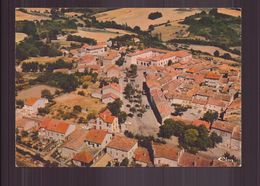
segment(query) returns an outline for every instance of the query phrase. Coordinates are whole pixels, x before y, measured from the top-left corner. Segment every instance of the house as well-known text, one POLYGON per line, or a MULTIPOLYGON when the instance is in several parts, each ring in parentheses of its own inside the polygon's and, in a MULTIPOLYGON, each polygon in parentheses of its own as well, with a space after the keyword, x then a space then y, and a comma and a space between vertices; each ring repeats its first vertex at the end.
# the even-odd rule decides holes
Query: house
POLYGON ((44 98, 39 98, 39 99, 32 97, 30 98, 25 99, 25 103, 23 108, 24 114, 29 114, 29 115, 33 114, 37 114, 38 113, 38 109, 40 108, 44 108, 47 103, 48 103, 48 99, 44 98))
POLYGON ((109 50, 105 56, 104 56, 103 60, 103 64, 104 66, 107 65, 111 64, 115 64, 115 63, 120 57, 121 56, 118 51, 114 50, 110 50, 110 52, 109 50))
POLYGON ((77 153, 81 151, 84 147, 84 143, 87 132, 87 130, 82 128, 76 128, 67 138, 67 139, 59 149, 59 152, 60 150, 62 156, 66 158, 72 158, 77 153))
POLYGON ((111 133, 115 133, 119 132, 119 129, 118 118, 112 115, 112 113, 107 109, 102 112, 100 113, 99 114, 96 121, 96 129, 99 129, 106 130, 111 133))
POLYGON ((116 135, 107 146, 107 153, 112 156, 115 161, 121 162, 124 158, 128 158, 129 162, 130 161, 134 158, 135 152, 135 151, 138 147, 138 145, 137 140, 125 137, 126 136, 122 136, 116 135))
POLYGON ((168 144, 160 144, 152 142, 152 146, 154 157, 154 165, 157 167, 177 167, 178 165, 178 159, 180 155, 180 154, 183 150, 176 146, 175 146, 168 144))
POLYGON ((24 117, 16 117, 16 128, 20 131, 27 131, 29 132, 35 130, 39 127, 39 123, 40 121, 30 118, 24 117))
POLYGON ((100 148, 104 148, 111 140, 113 136, 113 135, 105 130, 95 129, 90 129, 87 133, 85 137, 85 142, 88 147, 96 148, 96 147, 100 148))
POLYGON ((173 63, 174 63, 181 59, 184 59, 184 57, 177 57, 182 55, 179 54, 179 52, 172 52, 170 51, 153 48, 146 48, 148 49, 141 50, 135 51, 137 52, 130 53, 126 55, 126 62, 129 67, 131 64, 135 64, 141 66, 147 66, 145 67, 152 66, 159 66, 163 67, 168 65, 170 61, 173 63))
POLYGON ((105 95, 111 93, 115 95, 119 98, 123 97, 122 96, 122 89, 120 85, 116 83, 110 83, 107 85, 102 87, 102 94, 105 95))
POLYGON ((188 61, 188 60, 192 59, 192 55, 189 53, 185 51, 176 51, 174 52, 173 53, 173 54, 176 58, 178 62, 188 61))
POLYGON ((215 121, 212 125, 211 129, 212 133, 213 131, 215 132, 222 137, 222 145, 224 145, 226 147, 230 148, 230 145, 232 136, 234 129, 239 125, 237 125, 230 123, 222 121, 216 120, 218 121, 215 121))
POLYGON ((142 166, 140 167, 144 167, 151 166, 152 165, 152 161, 151 161, 149 153, 147 149, 143 147, 138 147, 135 151, 134 159, 136 164, 138 164, 142 166))
POLYGON ((116 65, 110 65, 106 70, 106 76, 111 78, 112 77, 120 78, 122 76, 122 72, 121 68, 116 65))
POLYGON ((84 72, 87 67, 89 66, 96 65, 97 63, 96 61, 96 57, 92 55, 88 54, 87 54, 83 56, 78 60, 78 64, 77 69, 79 72, 84 72))
POLYGON ((207 110, 210 110, 215 111, 219 113, 223 112, 226 108, 227 104, 221 100, 219 99, 211 98, 211 96, 208 100, 206 107, 207 110))
POLYGON ((203 120, 197 119, 198 120, 193 120, 191 124, 191 125, 196 126, 201 126, 199 125, 205 126, 206 129, 207 127, 208 131, 210 129, 210 125, 209 122, 203 120))
POLYGON ((209 86, 210 87, 217 88, 219 85, 219 81, 221 77, 220 75, 214 72, 209 72, 205 75, 204 80, 205 85, 209 86))
POLYGON ((199 155, 195 155, 187 152, 182 152, 180 155, 180 156, 178 160, 178 166, 183 167, 210 167, 212 164, 212 160, 199 155))
POLYGON ((84 53, 94 55, 100 55, 104 54, 106 50, 107 44, 102 42, 98 42, 96 45, 92 45, 84 44, 81 49, 82 53, 84 53))
POLYGON ((75 155, 72 159, 73 164, 80 167, 89 167, 96 163, 99 159, 105 155, 105 151, 104 149, 96 148, 87 148, 76 154, 75 155))
POLYGON ((75 129, 75 125, 73 125, 61 120, 57 120, 49 118, 44 118, 40 124, 40 128, 39 135, 44 138, 48 138, 52 139, 56 141, 64 141, 67 136, 72 133, 75 129))
POLYGON ((230 143, 230 148, 234 150, 241 150, 241 128, 240 126, 236 126, 232 132, 230 143))

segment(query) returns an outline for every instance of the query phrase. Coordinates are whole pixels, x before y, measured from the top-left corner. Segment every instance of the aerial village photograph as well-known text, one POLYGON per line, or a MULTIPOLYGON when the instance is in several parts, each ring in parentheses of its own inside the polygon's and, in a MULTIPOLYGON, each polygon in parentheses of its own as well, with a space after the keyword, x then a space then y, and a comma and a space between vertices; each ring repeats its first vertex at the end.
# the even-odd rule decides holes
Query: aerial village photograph
POLYGON ((242 162, 241 151, 241 14, 240 8, 17 8, 15 24, 16 61, 15 101, 16 114, 15 131, 15 148, 16 167, 182 167, 240 167, 242 162))

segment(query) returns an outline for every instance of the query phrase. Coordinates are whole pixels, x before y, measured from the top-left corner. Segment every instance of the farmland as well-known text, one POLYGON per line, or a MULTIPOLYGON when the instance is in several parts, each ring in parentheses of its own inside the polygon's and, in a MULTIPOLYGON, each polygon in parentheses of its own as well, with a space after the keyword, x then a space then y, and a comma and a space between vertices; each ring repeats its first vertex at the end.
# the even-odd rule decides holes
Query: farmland
POLYGON ((123 9, 118 9, 105 12, 99 13, 95 15, 98 21, 114 21, 119 24, 126 24, 131 27, 138 26, 143 30, 147 30, 149 26, 150 25, 154 25, 164 23, 168 21, 168 20, 173 21, 181 20, 188 16, 192 15, 201 11, 198 9, 188 9, 182 10, 170 8, 137 8, 139 9, 133 8, 121 8, 123 9), (153 12, 157 11, 162 13, 162 17, 157 19, 153 20, 148 19, 148 15, 153 12))
POLYGON ((218 13, 220 13, 232 16, 237 17, 239 17, 240 16, 241 18, 241 11, 236 10, 232 9, 224 8, 218 8, 217 11, 218 9, 218 13))
POLYGON ((15 39, 16 43, 20 43, 19 42, 24 40, 27 36, 27 34, 23 33, 17 33, 19 32, 15 33, 15 39))
POLYGON ((62 59, 67 62, 72 62, 73 58, 59 56, 55 57, 42 56, 44 57, 30 57, 30 58, 23 61, 22 62, 22 63, 35 62, 41 63, 43 64, 47 63, 51 63, 55 62, 60 59, 62 59))
POLYGON ((41 91, 45 89, 51 90, 50 91, 53 95, 57 89, 58 88, 50 87, 52 86, 42 85, 37 85, 32 87, 31 87, 27 89, 25 89, 19 92, 18 93, 17 99, 21 99, 23 100, 31 97, 40 98, 41 96, 41 91))
POLYGON ((123 30, 113 29, 82 29, 78 29, 78 32, 73 34, 74 35, 80 36, 82 37, 86 37, 90 38, 95 39, 99 42, 104 42, 110 39, 110 38, 114 38, 118 36, 125 35, 123 34, 127 34, 131 33, 123 30))
POLYGON ((34 14, 25 13, 17 10, 16 13, 16 21, 24 21, 22 20, 32 21, 39 20, 37 21, 44 20, 49 20, 50 18, 46 16, 32 15, 34 14))

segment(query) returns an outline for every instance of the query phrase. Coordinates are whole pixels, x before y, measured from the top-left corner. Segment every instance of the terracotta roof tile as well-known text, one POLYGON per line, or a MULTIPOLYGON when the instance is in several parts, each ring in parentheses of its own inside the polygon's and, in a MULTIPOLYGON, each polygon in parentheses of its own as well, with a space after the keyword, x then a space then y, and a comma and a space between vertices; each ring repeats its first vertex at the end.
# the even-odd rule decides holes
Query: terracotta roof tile
POLYGON ((149 164, 151 163, 151 161, 148 150, 147 149, 142 147, 138 147, 135 152, 135 160, 138 161, 143 162, 149 164))
POLYGON ((112 123, 116 117, 112 115, 112 114, 107 108, 106 110, 100 113, 99 116, 101 119, 107 123, 112 123))
POLYGON ((181 150, 181 149, 175 146, 168 144, 162 144, 152 143, 152 147, 154 151, 154 157, 157 158, 165 158, 171 160, 177 161, 179 154, 181 150))
POLYGON ((136 143, 137 145, 137 140, 125 137, 126 136, 122 136, 116 135, 107 146, 107 147, 123 151, 127 152, 133 148, 136 143))
POLYGON ((107 131, 103 130, 94 129, 90 129, 87 133, 85 137, 85 140, 93 143, 101 144, 105 138, 107 134, 110 134, 107 131))

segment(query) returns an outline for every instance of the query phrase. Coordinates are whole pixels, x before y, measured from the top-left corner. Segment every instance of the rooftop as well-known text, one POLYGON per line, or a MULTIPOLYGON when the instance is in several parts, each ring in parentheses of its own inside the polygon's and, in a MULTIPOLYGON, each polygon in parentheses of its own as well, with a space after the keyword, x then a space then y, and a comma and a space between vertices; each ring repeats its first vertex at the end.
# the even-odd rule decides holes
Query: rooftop
POLYGON ((107 147, 123 151, 127 152, 133 148, 136 143, 137 145, 137 140, 125 137, 126 136, 122 136, 116 135, 107 146, 107 147))

